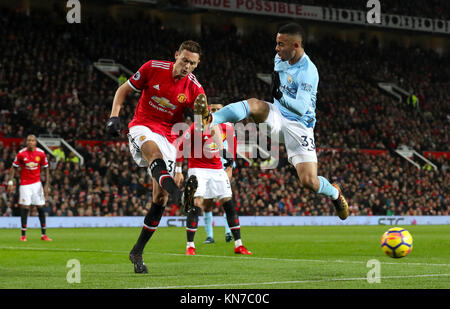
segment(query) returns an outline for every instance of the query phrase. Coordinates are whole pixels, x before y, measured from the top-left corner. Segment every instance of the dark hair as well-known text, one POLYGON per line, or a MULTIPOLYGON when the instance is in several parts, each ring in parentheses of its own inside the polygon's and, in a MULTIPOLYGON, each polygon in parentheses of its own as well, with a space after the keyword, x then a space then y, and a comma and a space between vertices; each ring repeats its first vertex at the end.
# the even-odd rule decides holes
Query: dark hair
POLYGON ((200 44, 196 42, 191 40, 187 40, 187 41, 182 42, 179 48, 178 52, 180 53, 184 50, 187 50, 193 53, 198 53, 201 57, 202 53, 202 52, 200 44))
POLYGON ((278 33, 282 34, 299 35, 301 36, 302 40, 302 46, 303 48, 303 43, 305 40, 305 32, 302 26, 296 23, 289 23, 284 25, 279 28, 278 33))

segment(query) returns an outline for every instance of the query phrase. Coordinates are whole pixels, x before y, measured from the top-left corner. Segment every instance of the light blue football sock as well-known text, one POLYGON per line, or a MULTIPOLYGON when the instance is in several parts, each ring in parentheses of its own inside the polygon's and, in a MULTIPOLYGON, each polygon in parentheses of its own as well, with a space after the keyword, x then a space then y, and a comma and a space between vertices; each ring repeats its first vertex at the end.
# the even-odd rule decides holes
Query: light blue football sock
POLYGON ((213 229, 212 225, 213 217, 211 210, 210 212, 204 212, 204 216, 205 228, 207 236, 208 237, 213 238, 213 229))
POLYGON ((225 234, 231 234, 231 231, 228 225, 228 222, 226 218, 226 214, 224 213, 223 215, 225 219, 225 234))
POLYGON ((211 123, 211 126, 217 125, 223 123, 229 122, 234 123, 249 117, 250 113, 250 108, 247 100, 243 100, 238 102, 229 104, 222 108, 218 111, 212 114, 213 115, 213 119, 211 123))
POLYGON ((330 197, 334 200, 338 199, 339 195, 339 191, 333 186, 330 183, 327 179, 321 176, 318 176, 320 183, 319 189, 316 193, 323 194, 330 197))

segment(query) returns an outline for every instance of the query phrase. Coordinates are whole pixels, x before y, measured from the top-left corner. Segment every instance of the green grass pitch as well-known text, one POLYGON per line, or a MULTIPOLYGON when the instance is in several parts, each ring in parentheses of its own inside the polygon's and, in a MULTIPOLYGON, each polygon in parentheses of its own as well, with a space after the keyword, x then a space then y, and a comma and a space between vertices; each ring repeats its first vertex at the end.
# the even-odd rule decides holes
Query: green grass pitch
POLYGON ((295 227, 245 227, 241 228, 244 245, 253 252, 254 256, 241 256, 233 253, 234 243, 225 243, 223 227, 214 227, 216 243, 210 245, 202 244, 206 236, 203 228, 199 228, 196 237, 197 256, 184 256, 186 236, 184 228, 171 227, 158 229, 144 251, 144 260, 149 269, 148 275, 134 274, 132 265, 128 259, 128 253, 140 233, 140 228, 104 228, 48 229, 48 235, 55 241, 47 243, 40 240, 40 229, 31 229, 27 231, 28 243, 19 242, 20 230, 0 229, 0 288, 16 289, 57 288, 69 289, 76 288, 108 288, 245 289, 304 289, 337 288, 341 289, 356 288, 450 288, 450 226, 403 226, 413 234, 414 247, 409 256, 395 260, 384 255, 380 248, 380 238, 389 226, 295 227), (80 263, 81 283, 68 283, 66 277, 71 268, 67 267, 67 261, 77 259, 80 263), (380 260, 381 283, 368 283, 367 274, 372 268, 367 267, 367 262, 372 259, 380 260))

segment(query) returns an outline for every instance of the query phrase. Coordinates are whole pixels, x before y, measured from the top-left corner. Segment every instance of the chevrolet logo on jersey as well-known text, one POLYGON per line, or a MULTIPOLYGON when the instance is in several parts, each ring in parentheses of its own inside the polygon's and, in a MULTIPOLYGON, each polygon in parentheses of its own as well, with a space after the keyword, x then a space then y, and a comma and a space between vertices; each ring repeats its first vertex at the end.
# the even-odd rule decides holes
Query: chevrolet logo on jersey
POLYGON ((33 170, 37 168, 38 167, 38 163, 32 162, 28 162, 30 163, 26 163, 25 166, 28 169, 33 170))
POLYGON ((205 142, 205 147, 208 151, 212 152, 216 152, 220 150, 219 149, 216 143, 213 142, 208 144, 206 143, 205 142))
POLYGON ((174 110, 178 107, 174 105, 172 104, 171 104, 169 100, 163 97, 164 98, 156 97, 158 96, 153 96, 152 99, 160 106, 164 108, 170 108, 170 109, 174 110))

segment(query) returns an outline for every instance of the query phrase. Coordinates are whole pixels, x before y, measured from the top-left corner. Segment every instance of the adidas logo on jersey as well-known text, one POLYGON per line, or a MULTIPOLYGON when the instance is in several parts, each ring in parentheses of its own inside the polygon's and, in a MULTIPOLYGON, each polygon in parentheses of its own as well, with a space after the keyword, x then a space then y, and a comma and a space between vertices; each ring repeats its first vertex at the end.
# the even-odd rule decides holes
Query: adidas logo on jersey
POLYGON ((159 84, 155 85, 154 84, 153 88, 159 90, 160 90, 159 84))

